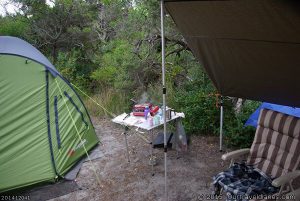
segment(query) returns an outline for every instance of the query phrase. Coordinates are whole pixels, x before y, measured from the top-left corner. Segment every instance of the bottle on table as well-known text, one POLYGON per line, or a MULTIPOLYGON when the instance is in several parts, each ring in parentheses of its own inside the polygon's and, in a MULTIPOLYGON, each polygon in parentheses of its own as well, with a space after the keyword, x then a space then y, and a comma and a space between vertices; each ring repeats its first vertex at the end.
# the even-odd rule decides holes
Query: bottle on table
POLYGON ((159 121, 162 122, 163 120, 163 112, 161 108, 159 108, 158 113, 158 115, 160 119, 159 121))
POLYGON ((144 116, 146 120, 147 120, 149 112, 150 112, 150 110, 148 106, 146 106, 144 112, 144 116))

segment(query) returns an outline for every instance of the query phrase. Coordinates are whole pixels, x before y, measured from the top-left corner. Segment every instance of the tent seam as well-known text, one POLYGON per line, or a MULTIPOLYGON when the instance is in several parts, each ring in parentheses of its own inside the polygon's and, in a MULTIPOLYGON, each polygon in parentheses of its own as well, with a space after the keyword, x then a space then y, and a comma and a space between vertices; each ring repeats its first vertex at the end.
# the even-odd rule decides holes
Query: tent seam
POLYGON ((90 121, 90 125, 91 124, 93 129, 95 130, 95 129, 90 116, 85 105, 75 89, 73 87, 68 80, 63 77, 62 75, 58 74, 56 75, 61 78, 72 90, 75 94, 83 106, 85 110, 86 114, 88 117, 90 121))
POLYGON ((59 150, 61 147, 61 141, 59 129, 59 125, 58 112, 58 100, 56 95, 54 98, 54 106, 55 118, 56 132, 56 136, 58 148, 59 150))
POLYGON ((52 165, 56 176, 58 175, 57 172, 56 166, 54 158, 52 143, 51 134, 50 121, 49 104, 49 80, 48 69, 45 70, 46 84, 46 108, 47 124, 47 129, 50 152, 52 165))

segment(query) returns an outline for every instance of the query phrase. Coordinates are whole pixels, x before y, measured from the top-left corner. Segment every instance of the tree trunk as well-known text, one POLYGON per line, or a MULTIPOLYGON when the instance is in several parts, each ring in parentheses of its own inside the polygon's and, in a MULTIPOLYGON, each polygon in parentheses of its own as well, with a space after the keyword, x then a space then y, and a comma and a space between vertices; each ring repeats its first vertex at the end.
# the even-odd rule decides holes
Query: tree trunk
POLYGON ((239 114, 241 111, 244 101, 242 98, 238 98, 235 104, 235 105, 234 109, 236 114, 239 114))
POLYGON ((57 46, 55 42, 52 49, 52 51, 53 63, 55 64, 57 60, 57 46))

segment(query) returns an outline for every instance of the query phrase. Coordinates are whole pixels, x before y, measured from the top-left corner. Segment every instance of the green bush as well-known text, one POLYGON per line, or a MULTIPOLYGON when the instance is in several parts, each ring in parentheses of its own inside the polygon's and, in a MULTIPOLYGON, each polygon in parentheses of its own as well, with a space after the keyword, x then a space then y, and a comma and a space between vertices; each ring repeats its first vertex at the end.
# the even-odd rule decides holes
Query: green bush
POLYGON ((232 147, 236 147, 243 148, 250 147, 253 141, 255 132, 255 128, 253 127, 247 126, 249 127, 244 127, 244 125, 247 119, 248 119, 252 112, 254 112, 260 104, 260 102, 254 101, 246 100, 244 104, 240 113, 234 116, 232 120, 224 122, 224 124, 228 124, 229 125, 225 125, 225 129, 224 133, 225 137, 225 142, 228 146, 232 147))
MULTIPOLYGON (((216 106, 219 101, 215 95, 216 93, 215 89, 205 73, 198 70, 199 73, 194 73, 194 79, 188 83, 181 89, 177 93, 175 97, 176 109, 185 113, 186 118, 184 120, 185 128, 188 134, 205 135, 219 135, 220 123, 220 108, 216 106)), ((224 112, 223 131, 226 145, 233 147, 249 147, 253 140, 255 129, 251 127, 244 127, 244 124, 252 112, 258 107, 260 103, 255 101, 245 101, 241 110, 237 115, 234 111, 234 106, 231 99, 227 97, 224 97, 224 112)))
POLYGON ((29 24, 25 17, 24 17, 20 15, 14 15, 16 16, 11 16, 1 17, 0 15, 0 35, 13 36, 19 37, 21 38, 25 38, 25 36, 29 29, 29 24))
POLYGON ((83 51, 73 49, 67 52, 60 51, 58 54, 57 61, 56 59, 55 65, 58 71, 70 82, 81 89, 87 92, 92 92, 93 86, 94 84, 91 79, 90 76, 93 65, 91 61, 87 60, 86 61, 82 61, 82 57, 83 51))
POLYGON ((205 85, 203 84, 203 80, 199 76, 196 80, 192 81, 185 85, 182 89, 178 91, 175 97, 176 109, 185 113, 186 118, 184 119, 185 127, 187 133, 192 134, 213 134, 217 128, 219 123, 219 110, 216 106, 216 98, 214 95, 216 92, 211 84, 205 85))
POLYGON ((134 72, 138 65, 136 63, 136 59, 131 51, 133 48, 131 44, 124 40, 116 40, 106 44, 102 48, 102 54, 96 55, 94 61, 97 65, 97 67, 91 74, 90 78, 96 83, 99 88, 106 87, 112 87, 128 92, 132 91, 134 81, 134 77, 132 76, 132 72, 134 72))

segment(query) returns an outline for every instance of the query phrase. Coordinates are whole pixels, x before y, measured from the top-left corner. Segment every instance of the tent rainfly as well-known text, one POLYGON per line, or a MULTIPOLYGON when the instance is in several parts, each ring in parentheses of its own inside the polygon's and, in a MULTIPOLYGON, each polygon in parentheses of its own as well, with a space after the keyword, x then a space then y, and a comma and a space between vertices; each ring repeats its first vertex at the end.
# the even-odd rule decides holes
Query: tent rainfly
POLYGON ((3 192, 19 188, 28 186, 42 182, 53 181, 59 177, 63 177, 70 168, 93 147, 99 142, 88 114, 82 102, 70 84, 40 52, 28 43, 18 38, 5 36, 0 36, 0 92, 1 96, 0 101, 0 192, 3 192))

